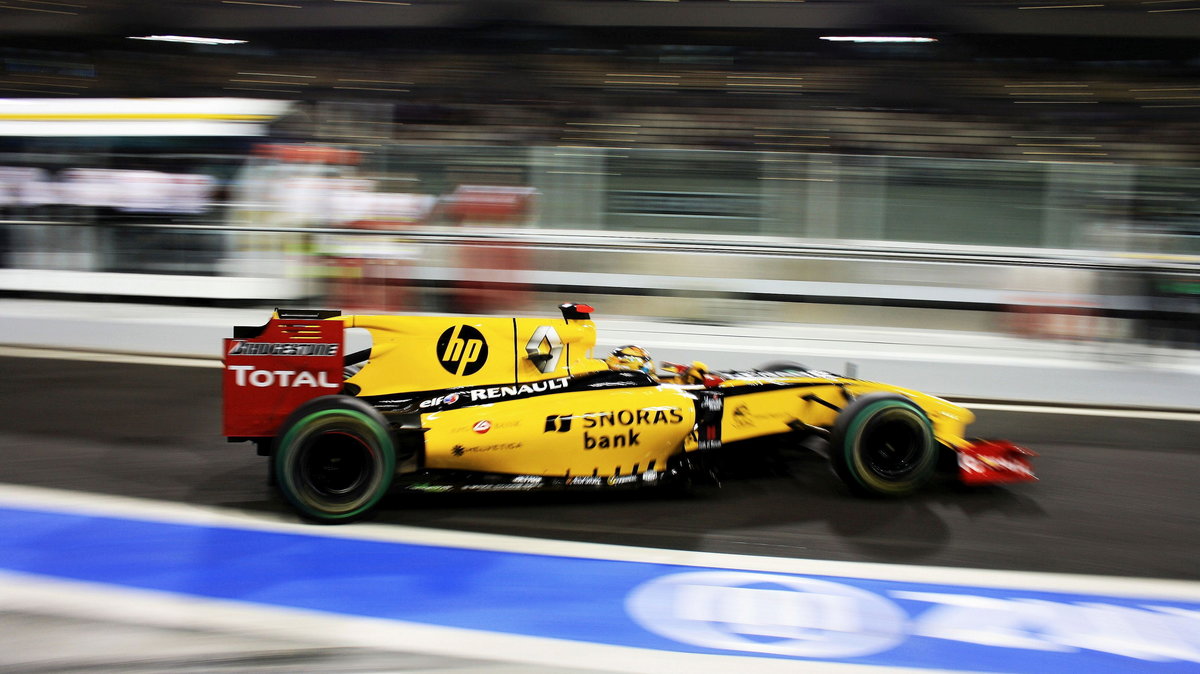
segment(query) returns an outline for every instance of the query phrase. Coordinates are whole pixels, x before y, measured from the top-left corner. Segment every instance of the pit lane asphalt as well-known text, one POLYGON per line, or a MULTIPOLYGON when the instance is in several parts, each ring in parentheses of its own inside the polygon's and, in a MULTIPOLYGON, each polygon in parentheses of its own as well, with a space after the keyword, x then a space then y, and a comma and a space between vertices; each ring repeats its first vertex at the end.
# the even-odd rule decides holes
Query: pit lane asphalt
MULTIPOLYGON (((1198 528, 1200 457, 1196 421, 979 410, 973 434, 1010 439, 1034 449, 1041 482, 970 490, 943 485, 909 499, 894 501, 862 500, 848 495, 819 456, 803 453, 785 461, 749 460, 718 490, 680 498, 645 490, 636 492, 438 495, 398 494, 386 501, 374 521, 444 529, 507 534, 543 538, 769 556, 1200 580, 1198 528)), ((220 369, 29 358, 0 358, 0 467, 0 482, 156 499, 288 515, 290 510, 266 484, 266 461, 248 444, 228 444, 220 434, 220 369)))

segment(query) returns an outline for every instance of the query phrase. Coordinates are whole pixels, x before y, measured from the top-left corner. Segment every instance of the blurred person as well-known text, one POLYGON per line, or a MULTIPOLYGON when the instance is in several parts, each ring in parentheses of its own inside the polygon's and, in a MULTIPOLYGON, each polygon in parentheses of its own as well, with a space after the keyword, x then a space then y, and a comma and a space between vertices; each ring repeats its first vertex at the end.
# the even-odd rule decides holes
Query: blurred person
POLYGON ((626 345, 613 350, 605 360, 610 370, 644 372, 659 382, 689 385, 713 385, 721 380, 710 373, 707 365, 695 360, 689 365, 665 362, 661 371, 656 368, 654 360, 646 349, 636 345, 626 345))
POLYGON ((664 370, 656 374, 657 378, 661 381, 686 385, 697 385, 714 386, 723 380, 719 377, 710 373, 707 365, 699 361, 694 361, 689 365, 666 362, 662 363, 664 370))

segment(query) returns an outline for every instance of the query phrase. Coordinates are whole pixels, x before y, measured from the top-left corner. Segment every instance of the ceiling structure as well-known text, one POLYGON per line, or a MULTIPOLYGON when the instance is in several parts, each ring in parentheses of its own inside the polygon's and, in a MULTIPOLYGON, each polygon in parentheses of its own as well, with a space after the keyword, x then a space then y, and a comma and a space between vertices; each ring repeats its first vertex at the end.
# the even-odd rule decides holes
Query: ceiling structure
POLYGON ((120 36, 124 34, 216 32, 225 37, 271 33, 293 36, 307 32, 393 28, 463 28, 493 24, 541 25, 584 28, 598 27, 761 28, 868 31, 924 31, 1001 35, 1119 37, 1196 39, 1200 34, 1200 0, 682 0, 662 2, 631 0, 29 0, 0 0, 0 36, 120 36))

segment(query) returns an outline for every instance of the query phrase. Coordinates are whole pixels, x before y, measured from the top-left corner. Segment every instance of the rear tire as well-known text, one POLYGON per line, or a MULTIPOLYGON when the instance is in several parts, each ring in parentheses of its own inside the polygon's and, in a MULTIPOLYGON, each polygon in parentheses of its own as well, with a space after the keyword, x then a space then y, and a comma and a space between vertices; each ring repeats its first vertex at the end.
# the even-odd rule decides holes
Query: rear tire
POLYGON ((333 395, 314 399, 300 407, 288 417, 277 436, 273 460, 274 475, 278 488, 289 503, 305 517, 323 523, 342 523, 363 517, 373 510, 390 489, 395 471, 395 445, 386 420, 374 407, 354 397, 333 395))
POLYGON ((929 482, 937 465, 938 449, 929 419, 914 402, 898 394, 876 393, 858 398, 841 412, 836 421, 830 439, 831 460, 835 472, 855 494, 867 496, 897 497, 911 494, 929 482))

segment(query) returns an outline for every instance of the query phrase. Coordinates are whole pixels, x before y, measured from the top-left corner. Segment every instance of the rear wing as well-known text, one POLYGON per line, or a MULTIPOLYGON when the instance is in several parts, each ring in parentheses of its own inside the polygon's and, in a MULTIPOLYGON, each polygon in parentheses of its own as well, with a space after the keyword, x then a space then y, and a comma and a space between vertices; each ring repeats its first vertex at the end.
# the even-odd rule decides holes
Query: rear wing
POLYGON ((235 327, 233 337, 224 340, 223 411, 223 434, 232 441, 273 438, 290 413, 312 398, 342 392, 347 385, 363 396, 411 391, 414 385, 426 390, 536 382, 607 369, 604 362, 591 357, 596 339, 591 305, 568 303, 559 306, 563 319, 444 316, 341 315, 337 310, 278 310, 263 327, 235 327), (346 328, 363 328, 371 333, 370 361, 348 383, 344 379, 346 328))
POLYGON ((299 406, 310 399, 339 392, 343 388, 344 324, 341 320, 327 320, 340 316, 340 312, 321 310, 278 310, 263 327, 235 327, 233 338, 224 339, 223 412, 223 435, 232 440, 273 437, 288 415, 299 406))

